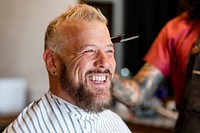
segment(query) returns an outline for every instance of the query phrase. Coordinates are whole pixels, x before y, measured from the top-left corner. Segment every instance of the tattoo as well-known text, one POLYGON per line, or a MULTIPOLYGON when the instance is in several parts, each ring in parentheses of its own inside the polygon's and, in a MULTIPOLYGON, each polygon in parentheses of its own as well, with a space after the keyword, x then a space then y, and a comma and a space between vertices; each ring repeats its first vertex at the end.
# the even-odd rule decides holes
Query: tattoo
POLYGON ((164 77, 163 79, 163 74, 158 69, 152 65, 148 63, 146 63, 141 69, 138 73, 133 79, 139 84, 141 90, 144 91, 145 95, 145 98, 149 97, 153 96, 152 95, 155 91, 160 85, 163 81, 164 77))
POLYGON ((163 81, 164 78, 163 77, 162 73, 157 68, 150 64, 146 63, 140 70, 133 78, 129 80, 127 79, 123 79, 116 75, 114 79, 114 97, 121 102, 125 103, 125 104, 130 106, 134 106, 142 104, 145 100, 151 97, 155 91, 163 81))
POLYGON ((115 96, 114 94, 115 98, 116 98, 121 101, 126 103, 129 102, 127 103, 131 102, 131 98, 134 94, 134 91, 130 88, 126 88, 126 86, 124 86, 120 80, 116 78, 114 80, 114 84, 113 88, 116 90, 114 92, 115 96))

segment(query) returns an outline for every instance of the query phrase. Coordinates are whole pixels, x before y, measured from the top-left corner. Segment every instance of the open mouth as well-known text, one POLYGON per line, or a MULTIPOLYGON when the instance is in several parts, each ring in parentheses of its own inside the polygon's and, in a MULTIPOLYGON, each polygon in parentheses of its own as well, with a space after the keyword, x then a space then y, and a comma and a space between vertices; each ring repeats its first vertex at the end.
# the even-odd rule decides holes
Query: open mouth
POLYGON ((89 80, 93 82, 98 84, 103 83, 105 83, 107 78, 107 76, 105 75, 91 75, 93 76, 89 76, 89 80))

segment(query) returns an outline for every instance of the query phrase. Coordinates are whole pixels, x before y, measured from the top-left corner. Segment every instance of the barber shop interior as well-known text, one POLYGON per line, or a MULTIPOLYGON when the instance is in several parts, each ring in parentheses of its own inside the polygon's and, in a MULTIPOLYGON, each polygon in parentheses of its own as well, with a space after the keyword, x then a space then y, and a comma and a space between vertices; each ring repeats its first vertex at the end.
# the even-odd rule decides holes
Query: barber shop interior
MULTIPOLYGON (((71 83, 63 83, 69 79, 74 84, 70 85, 75 88, 75 83, 83 81, 83 86, 87 86, 93 92, 90 85, 104 87, 109 81, 110 86, 110 106, 107 108, 119 116, 132 133, 196 133, 200 132, 200 97, 198 101, 200 93, 200 79, 197 79, 200 72, 195 60, 198 55, 198 49, 200 45, 200 9, 195 7, 200 6, 200 0, 41 0, 32 0, 34 1, 20 0, 15 1, 9 0, 1 0, 0 3, 0 65, 0 132, 11 133, 18 132, 22 132, 26 133, 30 132, 35 133, 37 128, 42 128, 41 120, 45 121, 42 115, 37 115, 37 106, 41 114, 44 110, 37 103, 45 93, 51 94, 62 101, 66 101, 75 106, 86 107, 90 112, 89 106, 85 105, 81 106, 82 100, 88 96, 77 92, 80 96, 81 102, 76 105, 72 98, 68 101, 69 93, 65 98, 65 93, 60 94, 64 89, 56 89, 56 85, 65 86, 71 83), (89 32, 79 38, 74 33, 65 33, 73 35, 75 39, 63 40, 57 41, 54 45, 60 45, 64 42, 71 42, 76 39, 74 45, 80 43, 82 38, 82 46, 87 40, 91 40, 92 44, 88 44, 87 57, 83 59, 88 66, 85 69, 94 69, 97 71, 87 75, 86 71, 81 63, 77 63, 85 54, 85 52, 79 53, 78 57, 74 57, 77 53, 72 52, 66 56, 61 56, 60 51, 66 50, 56 46, 51 48, 49 45, 55 40, 61 38, 58 36, 50 38, 58 31, 46 32, 47 26, 56 22, 51 20, 63 12, 78 4, 85 4, 93 7, 104 16, 108 20, 106 26, 110 34, 106 41, 111 42, 105 52, 100 49, 105 47, 95 44, 95 40, 101 41, 102 45, 106 45, 101 38, 90 39, 89 32), (60 67, 56 64, 59 60, 66 65, 65 75, 70 74, 73 76, 62 80, 63 73, 60 74, 58 70, 63 69, 62 64, 60 67), (29 127, 30 121, 34 123, 31 114, 37 116, 38 124, 29 127), (111 69, 116 65, 114 72, 103 72, 103 70, 111 69), (91 61, 98 56, 99 66, 91 61), (111 51, 114 56, 115 63, 111 64, 111 51), (27 110, 31 110, 27 116, 25 114, 27 110), (59 58, 70 59, 68 62, 59 58), (23 129, 24 122, 27 130, 23 129), (89 48, 96 48, 92 52, 89 48), (194 49, 194 43, 198 48, 194 49), (93 77, 89 75, 99 75, 93 77), (30 120, 26 122, 26 117, 30 120), (80 78, 77 82, 76 78, 80 78), (60 56, 54 56, 56 54, 60 56)), ((90 133, 106 132, 106 130, 99 131, 84 129, 81 133, 92 132, 90 133)), ((59 19, 56 26, 62 33, 65 29, 58 27, 59 23, 63 23, 64 20, 59 19)), ((98 27, 94 28, 93 23, 92 16, 88 22, 92 24, 88 31, 93 28, 98 31, 98 27)), ((95 97, 103 97, 99 90, 95 97)), ((92 36, 99 36, 100 32, 95 32, 92 36)), ((70 94, 74 96, 76 95, 71 88, 70 94)), ((82 25, 84 27, 77 30, 81 33, 80 29, 84 29, 85 19, 82 25)), ((57 110, 50 106, 56 115, 57 110)), ((74 46, 80 52, 81 48, 74 46)), ((65 108, 59 108, 61 113, 65 108)), ((68 131, 63 129, 63 132, 68 133, 68 131)), ((108 123, 114 122, 108 119, 108 123)), ((113 128, 113 133, 117 133, 113 128)), ((46 132, 46 130, 41 130, 41 132, 46 132)), ((100 98, 95 98, 102 101, 100 98)))

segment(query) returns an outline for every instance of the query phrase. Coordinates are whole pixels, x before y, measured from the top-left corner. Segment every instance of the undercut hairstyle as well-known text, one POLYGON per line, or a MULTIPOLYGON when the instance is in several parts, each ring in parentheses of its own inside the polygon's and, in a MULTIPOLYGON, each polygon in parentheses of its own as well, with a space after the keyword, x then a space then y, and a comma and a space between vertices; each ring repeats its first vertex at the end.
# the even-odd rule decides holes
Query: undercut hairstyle
POLYGON ((47 28, 45 35, 45 43, 44 50, 49 49, 58 54, 60 54, 60 52, 62 48, 62 46, 68 42, 69 38, 69 37, 65 36, 68 34, 65 34, 64 40, 63 37, 64 32, 68 32, 65 30, 63 33, 63 28, 64 28, 62 24, 64 23, 65 24, 70 23, 70 21, 89 22, 94 21, 98 21, 106 24, 107 26, 107 20, 105 16, 103 15, 99 9, 93 7, 86 4, 79 4, 75 6, 70 8, 50 22, 47 28))

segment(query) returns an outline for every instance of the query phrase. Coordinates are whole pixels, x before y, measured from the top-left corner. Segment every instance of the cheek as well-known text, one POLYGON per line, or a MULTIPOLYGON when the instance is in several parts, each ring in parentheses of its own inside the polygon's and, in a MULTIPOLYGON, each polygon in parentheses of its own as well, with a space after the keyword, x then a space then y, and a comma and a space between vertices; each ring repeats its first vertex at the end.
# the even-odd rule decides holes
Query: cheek
POLYGON ((88 62, 83 59, 77 59, 79 60, 69 62, 69 72, 73 78, 74 77, 76 79, 81 80, 82 79, 84 75, 83 75, 87 69, 88 68, 89 68, 87 64, 89 64, 85 62, 88 62))

